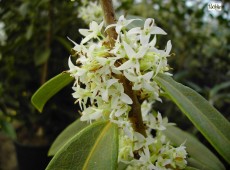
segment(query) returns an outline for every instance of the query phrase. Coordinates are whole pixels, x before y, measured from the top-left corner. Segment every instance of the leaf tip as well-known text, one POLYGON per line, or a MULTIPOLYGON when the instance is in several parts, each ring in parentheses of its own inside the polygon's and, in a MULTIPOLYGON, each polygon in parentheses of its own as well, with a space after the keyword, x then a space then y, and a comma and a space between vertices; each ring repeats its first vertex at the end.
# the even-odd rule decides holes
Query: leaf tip
POLYGON ((36 94, 34 94, 31 99, 31 101, 32 105, 39 111, 40 114, 43 110, 43 106, 41 106, 39 107, 34 98, 34 95, 36 94))

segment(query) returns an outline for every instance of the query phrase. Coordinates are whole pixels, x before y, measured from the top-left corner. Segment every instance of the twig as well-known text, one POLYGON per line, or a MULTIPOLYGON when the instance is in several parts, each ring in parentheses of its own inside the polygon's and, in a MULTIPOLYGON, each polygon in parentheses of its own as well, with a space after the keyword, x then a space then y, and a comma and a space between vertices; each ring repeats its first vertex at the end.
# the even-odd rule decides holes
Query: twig
MULTIPOLYGON (((141 106, 139 102, 136 94, 135 91, 132 90, 132 85, 130 81, 126 79, 123 75, 122 75, 118 77, 121 83, 123 83, 125 93, 132 99, 133 103, 131 106, 131 109, 128 115, 129 118, 132 124, 132 126, 135 131, 140 133, 146 137, 147 136, 146 133, 145 128, 142 117, 141 110, 141 106)), ((100 3, 102 7, 102 9, 104 13, 104 18, 106 26, 112 24, 116 23, 115 14, 112 3, 112 0, 100 0, 100 3)), ((114 27, 112 27, 107 30, 107 36, 110 48, 111 46, 111 49, 114 45, 115 41, 117 37, 117 34, 114 27)))
MULTIPOLYGON (((48 24, 49 28, 46 34, 46 44, 45 48, 48 49, 50 49, 51 41, 51 25, 52 19, 51 17, 52 13, 51 4, 49 3, 51 3, 49 0, 48 5, 48 24)), ((46 62, 45 60, 45 62, 42 66, 41 80, 41 84, 44 84, 46 82, 48 70, 48 58, 46 62)))

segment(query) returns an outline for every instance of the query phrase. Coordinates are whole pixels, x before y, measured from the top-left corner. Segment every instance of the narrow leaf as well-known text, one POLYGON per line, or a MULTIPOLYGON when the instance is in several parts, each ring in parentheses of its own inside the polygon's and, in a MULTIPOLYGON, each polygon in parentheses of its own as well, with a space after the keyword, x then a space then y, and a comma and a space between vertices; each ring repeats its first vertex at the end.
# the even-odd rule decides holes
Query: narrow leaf
POLYGON ((122 162, 120 162, 119 161, 117 170, 126 170, 128 166, 129 165, 122 162))
POLYGON ((51 52, 51 50, 49 49, 45 49, 44 51, 40 51, 36 53, 35 52, 34 61, 36 66, 39 66, 43 64, 49 59, 51 52))
POLYGON ((167 137, 174 145, 178 146, 185 142, 186 149, 188 153, 190 158, 189 157, 188 164, 189 166, 193 166, 194 168, 212 170, 223 170, 225 169, 224 166, 214 154, 205 146, 195 138, 195 137, 188 133, 176 127, 172 126, 170 126, 164 131, 163 132, 167 137), (196 161, 196 165, 195 163, 196 161))
POLYGON ((223 83, 222 83, 215 86, 215 87, 210 90, 210 94, 209 92, 210 98, 211 98, 216 95, 219 91, 230 87, 230 81, 228 81, 223 83))
POLYGON ((55 155, 59 149, 73 137, 82 130, 90 124, 87 123, 82 121, 81 122, 79 118, 78 120, 77 120, 72 123, 62 131, 52 144, 51 148, 49 150, 48 155, 51 156, 55 155))
POLYGON ((191 121, 196 127, 205 137, 212 145, 225 159, 229 164, 230 162, 230 124, 228 120, 226 119, 212 106, 203 97, 193 90, 175 81, 169 76, 163 74, 159 74, 156 78, 157 83, 161 86, 174 102, 180 109, 191 121))
POLYGON ((63 72, 54 77, 41 86, 35 93, 32 97, 31 100, 32 104, 41 112, 42 112, 44 106, 49 99, 63 88, 69 84, 69 83, 73 81, 74 78, 69 75, 69 73, 63 72))
POLYGON ((109 122, 101 121, 90 125, 76 135, 67 142, 57 153, 51 161, 46 169, 47 170, 94 170, 96 169, 101 170, 105 169, 106 170, 114 170, 117 168, 118 146, 118 135, 117 128, 116 124, 109 122))
POLYGON ((27 40, 30 40, 33 34, 34 27, 32 23, 27 29, 25 36, 27 40))
POLYGON ((184 169, 186 170, 201 170, 193 167, 189 167, 189 166, 184 169))
POLYGON ((69 52, 71 52, 72 46, 70 42, 71 41, 68 41, 65 39, 61 37, 57 37, 59 36, 55 37, 55 39, 61 43, 68 51, 69 52))
POLYGON ((207 165, 203 164, 198 160, 193 158, 188 158, 188 162, 189 166, 200 170, 216 170, 216 168, 213 168, 209 166, 208 168, 207 165))

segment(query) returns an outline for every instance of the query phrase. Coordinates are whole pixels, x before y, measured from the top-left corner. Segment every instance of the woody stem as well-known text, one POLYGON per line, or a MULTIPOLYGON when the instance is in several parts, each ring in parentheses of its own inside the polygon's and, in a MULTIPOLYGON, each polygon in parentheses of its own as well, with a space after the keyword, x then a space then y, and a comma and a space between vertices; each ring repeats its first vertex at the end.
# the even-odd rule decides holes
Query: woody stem
MULTIPOLYGON (((144 125, 141 112, 141 106, 139 102, 135 91, 132 90, 132 84, 127 78, 122 75, 119 75, 118 77, 119 81, 123 84, 124 88, 124 92, 132 99, 133 103, 132 105, 131 103, 131 109, 128 115, 130 122, 131 120, 132 126, 135 131, 140 133, 146 137, 147 136, 144 125)), ((113 0, 100 0, 100 3, 104 14, 104 18, 106 26, 112 24, 116 23, 115 13, 113 8, 112 1, 113 0)), ((117 34, 114 27, 112 27, 106 30, 108 41, 110 48, 114 47, 115 43, 115 41, 117 38, 117 34)))

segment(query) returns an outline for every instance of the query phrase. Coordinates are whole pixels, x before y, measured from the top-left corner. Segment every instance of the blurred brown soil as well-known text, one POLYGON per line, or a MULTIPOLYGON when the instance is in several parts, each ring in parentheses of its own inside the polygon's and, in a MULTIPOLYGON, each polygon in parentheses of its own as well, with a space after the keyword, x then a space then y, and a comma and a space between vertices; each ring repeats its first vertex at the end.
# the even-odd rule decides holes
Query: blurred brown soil
POLYGON ((11 139, 2 133, 0 131, 0 170, 18 170, 17 166, 17 162, 15 150, 13 142, 11 139))

